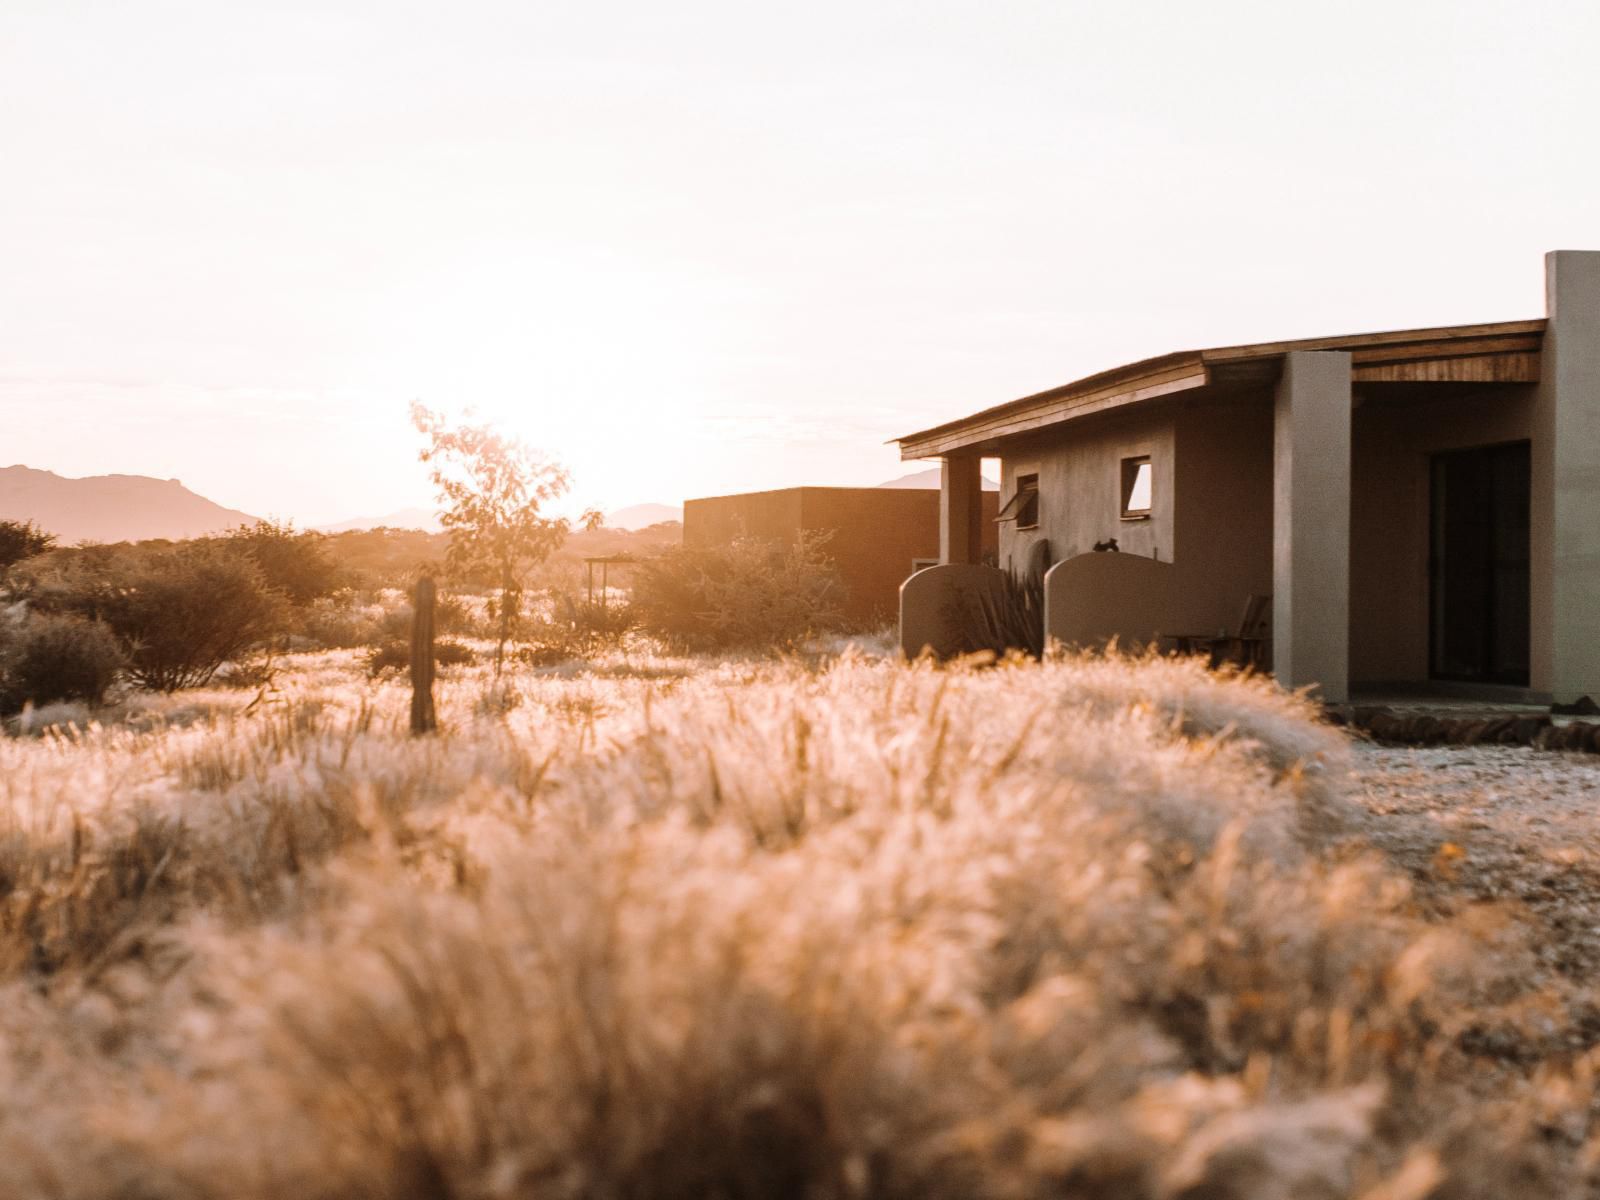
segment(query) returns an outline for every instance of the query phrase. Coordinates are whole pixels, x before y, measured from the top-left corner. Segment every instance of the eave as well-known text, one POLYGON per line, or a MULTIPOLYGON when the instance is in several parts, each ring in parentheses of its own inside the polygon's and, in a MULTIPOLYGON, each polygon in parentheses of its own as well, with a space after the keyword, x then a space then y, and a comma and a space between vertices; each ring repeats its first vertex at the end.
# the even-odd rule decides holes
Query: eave
POLYGON ((896 439, 904 460, 931 458, 959 452, 982 453, 997 449, 1001 440, 1105 411, 1205 389, 1267 386, 1277 379, 1285 353, 1300 351, 1348 351, 1352 359, 1353 383, 1537 383, 1545 319, 1533 320, 1336 336, 1185 351, 1128 364, 896 439))

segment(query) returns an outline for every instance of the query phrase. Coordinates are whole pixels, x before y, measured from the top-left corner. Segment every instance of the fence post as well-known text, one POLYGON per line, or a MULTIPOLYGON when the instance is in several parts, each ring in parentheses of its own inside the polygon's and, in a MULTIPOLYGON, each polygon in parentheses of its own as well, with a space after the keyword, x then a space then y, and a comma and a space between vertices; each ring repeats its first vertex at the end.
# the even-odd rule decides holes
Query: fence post
POLYGON ((435 674, 434 645, 434 627, 436 588, 432 578, 424 575, 416 584, 413 595, 413 615, 410 662, 410 678, 412 689, 410 728, 413 735, 424 734, 436 730, 436 719, 432 690, 435 674))

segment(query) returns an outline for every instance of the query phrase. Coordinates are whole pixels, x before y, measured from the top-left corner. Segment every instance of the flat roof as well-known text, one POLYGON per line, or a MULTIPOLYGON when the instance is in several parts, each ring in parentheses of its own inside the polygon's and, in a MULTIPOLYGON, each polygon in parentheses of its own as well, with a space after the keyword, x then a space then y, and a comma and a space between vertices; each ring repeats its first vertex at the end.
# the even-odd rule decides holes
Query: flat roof
POLYGON ((1201 388, 1269 383, 1277 377, 1284 354, 1297 351, 1346 351, 1351 354, 1353 383, 1530 383, 1538 380, 1539 357, 1546 320, 1533 320, 1354 334, 1182 351, 1112 368, 1051 389, 994 406, 959 419, 896 438, 903 460, 937 457, 959 450, 991 450, 999 440, 1095 413, 1201 388))

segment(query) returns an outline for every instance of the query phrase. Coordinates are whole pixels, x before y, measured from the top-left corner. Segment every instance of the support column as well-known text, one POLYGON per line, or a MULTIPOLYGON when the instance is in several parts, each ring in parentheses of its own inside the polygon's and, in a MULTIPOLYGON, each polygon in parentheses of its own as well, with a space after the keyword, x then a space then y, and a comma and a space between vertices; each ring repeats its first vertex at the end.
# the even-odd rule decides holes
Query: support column
POLYGON ((1350 354, 1345 352, 1293 352, 1286 354, 1275 400, 1274 467, 1273 674, 1288 689, 1315 684, 1319 698, 1341 703, 1348 698, 1351 433, 1352 411, 1350 354))
POLYGON ((1600 701, 1600 251, 1555 251, 1545 256, 1547 309, 1540 378, 1535 397, 1532 453, 1530 685, 1558 702, 1570 702, 1586 694, 1600 701))
POLYGON ((951 455, 944 458, 941 465, 940 528, 940 564, 979 564, 982 559, 982 515, 981 458, 976 455, 951 455))

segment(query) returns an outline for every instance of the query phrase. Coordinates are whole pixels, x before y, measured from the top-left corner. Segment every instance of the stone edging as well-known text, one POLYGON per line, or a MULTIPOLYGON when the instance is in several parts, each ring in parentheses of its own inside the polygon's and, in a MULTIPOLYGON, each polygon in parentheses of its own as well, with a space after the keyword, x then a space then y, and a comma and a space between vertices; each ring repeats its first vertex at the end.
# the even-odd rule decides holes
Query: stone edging
POLYGON ((1384 744, 1414 746, 1521 745, 1539 749, 1600 753, 1600 723, 1586 722, 1554 723, 1549 715, 1524 713, 1466 717, 1454 717, 1400 711, 1383 707, 1345 706, 1328 709, 1328 720, 1384 744))

